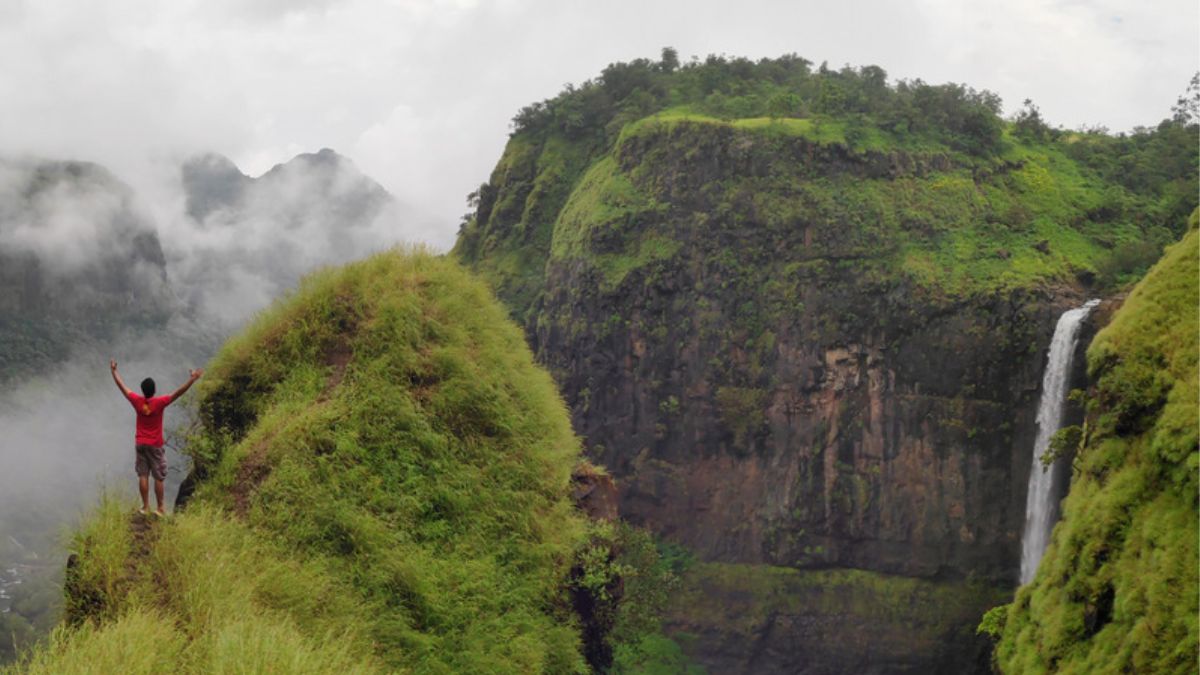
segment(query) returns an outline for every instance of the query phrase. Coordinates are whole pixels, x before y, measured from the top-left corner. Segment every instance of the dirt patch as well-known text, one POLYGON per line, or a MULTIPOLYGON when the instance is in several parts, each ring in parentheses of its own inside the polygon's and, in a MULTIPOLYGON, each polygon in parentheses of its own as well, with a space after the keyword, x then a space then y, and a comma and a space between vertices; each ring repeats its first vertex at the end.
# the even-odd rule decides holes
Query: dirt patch
POLYGON ((323 360, 326 365, 332 367, 319 401, 327 399, 331 391, 339 385, 345 376, 346 368, 353 355, 353 351, 350 344, 349 337, 357 332, 360 317, 355 312, 350 298, 344 297, 338 297, 335 301, 339 308, 337 323, 338 336, 333 343, 327 346, 323 354, 323 360))
POLYGON ((162 518, 151 514, 143 514, 134 510, 129 516, 130 548, 130 553, 126 561, 126 575, 131 586, 137 583, 140 577, 141 562, 148 557, 158 536, 158 522, 162 518))
POLYGON ((231 491, 234 499, 234 509, 237 516, 244 517, 248 513, 250 496, 270 473, 270 467, 266 459, 267 449, 267 442, 260 442, 239 465, 236 478, 231 491))
POLYGON ((340 385, 345 376, 346 369, 353 355, 353 350, 343 334, 332 346, 325 351, 323 357, 324 363, 332 369, 327 378, 322 392, 317 401, 327 400, 334 389, 340 385))

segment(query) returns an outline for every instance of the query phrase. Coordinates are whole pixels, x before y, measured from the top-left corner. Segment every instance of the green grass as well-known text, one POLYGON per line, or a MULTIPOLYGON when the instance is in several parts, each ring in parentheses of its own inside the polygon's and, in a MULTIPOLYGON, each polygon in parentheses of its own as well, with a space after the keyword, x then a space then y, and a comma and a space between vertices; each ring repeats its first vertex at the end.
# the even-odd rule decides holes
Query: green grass
POLYGON ((657 261, 670 259, 678 250, 681 244, 654 227, 661 219, 665 208, 636 188, 612 157, 605 157, 594 164, 584 175, 564 206, 555 224, 551 255, 556 260, 586 259, 595 263, 602 272, 606 289, 617 289, 630 272, 657 261), (608 250, 602 239, 616 243, 616 250, 608 250))
POLYGON ((620 231, 635 229, 639 220, 645 221, 661 212, 661 207, 635 187, 612 157, 605 157, 595 163, 583 176, 562 209, 555 224, 551 255, 560 258, 577 257, 591 253, 595 247, 592 239, 598 231, 614 229, 620 231))
MULTIPOLYGON (((854 124, 844 119, 755 118, 724 120, 676 107, 625 125, 613 146, 576 179, 556 218, 547 249, 552 266, 585 264, 597 268, 604 292, 617 293, 630 278, 639 284, 670 268, 684 243, 696 237, 745 244, 731 249, 736 275, 748 275, 750 284, 787 283, 785 267, 797 261, 863 259, 864 278, 920 286, 933 297, 960 298, 978 294, 1076 282, 1078 278, 1104 276, 1112 258, 1146 237, 1133 218, 1095 223, 1090 216, 1111 200, 1114 188, 1087 174, 1057 146, 1031 144, 1008 135, 1005 155, 988 161, 969 158, 913 137, 897 145, 890 135, 868 124, 858 126, 853 143, 843 137, 854 124), (738 161, 770 170, 749 172, 722 169, 688 195, 675 186, 695 182, 693 171, 713 172, 697 153, 738 156, 738 161), (824 163, 871 161, 918 167, 881 177, 842 171, 826 172, 824 163), (823 147, 848 147, 849 157, 823 153, 796 143, 797 139, 823 147), (888 153, 889 160, 869 160, 860 154, 868 149, 888 153), (772 250, 758 250, 756 241, 774 241, 772 250)), ((517 294, 500 286, 501 295, 519 307, 532 307, 544 259, 534 257, 524 289, 517 294)), ((518 277, 522 259, 501 250, 482 259, 509 279, 518 277)), ((528 143, 517 136, 497 170, 502 173, 528 143)))
POLYGON ((1171 186, 1121 182, 1106 157, 1121 139, 1073 134, 1036 138, 1004 123, 995 153, 970 153, 937 126, 918 130, 860 114, 804 113, 808 116, 718 118, 700 104, 682 102, 639 118, 621 113, 598 135, 545 130, 514 133, 491 179, 497 207, 480 210, 462 231, 455 253, 489 280, 521 321, 532 325, 544 319, 531 315, 550 275, 568 265, 575 275, 594 267, 605 293, 622 293, 624 284, 642 285, 686 262, 679 249, 708 258, 731 250, 748 273, 747 285, 781 282, 789 264, 817 259, 858 260, 873 282, 919 287, 926 297, 954 302, 974 295, 1087 283, 1107 294, 1138 280, 1172 236, 1161 217, 1190 199, 1171 186), (723 251, 704 251, 688 244, 697 237, 722 242, 723 251), (796 232, 807 228, 817 245, 801 245, 796 232))
POLYGON ((1197 517, 1198 433, 1200 398, 1197 370, 1200 240, 1193 215, 1190 230, 1141 281, 1087 351, 1091 381, 1086 435, 1064 512, 1033 582, 1019 590, 1003 621, 996 659, 1005 673, 1051 673, 1194 672, 1198 645, 1200 570, 1197 517))
MULTIPOLYGON (((872 199, 878 208, 863 214, 851 209, 811 212, 811 204, 792 204, 793 222, 840 230, 863 243, 874 242, 872 275, 887 269, 892 280, 919 285, 923 295, 958 301, 967 296, 1083 283, 1107 292, 1125 289, 1143 275, 1165 244, 1177 238, 1179 216, 1195 207, 1196 147, 1194 126, 1167 121, 1129 135, 1055 130, 1027 110, 1022 121, 1003 121, 995 96, 955 85, 931 86, 919 81, 889 85, 878 68, 815 70, 793 57, 755 62, 712 57, 701 63, 676 67, 647 61, 614 64, 595 79, 519 111, 508 144, 485 191, 491 196, 464 225, 454 252, 484 275, 527 326, 543 321, 533 313, 550 277, 559 282, 561 266, 546 267, 554 252, 589 242, 603 244, 570 254, 571 274, 588 273, 579 261, 601 264, 605 285, 642 284, 670 266, 654 256, 637 266, 639 229, 657 227, 659 236, 679 240, 693 229, 711 237, 740 231, 743 242, 725 244, 749 259, 763 254, 754 244, 774 239, 747 201, 796 201, 801 195, 835 205, 872 199), (617 159, 633 190, 655 207, 649 214, 630 201, 623 206, 644 213, 638 228, 614 228, 608 210, 623 204, 587 192, 620 187, 621 175, 597 182, 589 172, 609 159, 617 159), (568 194, 576 206, 598 206, 596 215, 563 211, 568 194), (702 202, 694 213, 677 213, 693 197, 702 202), (913 181, 928 186, 916 195, 904 194, 913 181)), ((775 241, 768 252, 813 257, 791 241, 775 241)))
POLYGON ((554 225, 574 185, 591 161, 593 153, 588 142, 573 142, 557 134, 539 134, 534 137, 519 134, 510 138, 500 161, 492 172, 490 185, 497 186, 487 214, 475 214, 464 223, 453 255, 469 264, 495 288, 511 308, 513 317, 522 322, 541 289, 546 253, 550 248, 554 225), (481 216, 486 218, 486 222, 478 222, 481 216))
POLYGON ((577 627, 564 594, 569 567, 588 537, 586 524, 569 499, 568 482, 580 450, 553 382, 533 361, 522 335, 484 286, 452 261, 417 251, 388 253, 307 278, 295 294, 271 308, 223 348, 197 386, 202 428, 188 444, 205 478, 188 509, 142 533, 130 534, 129 513, 106 501, 81 530, 76 547, 82 561, 72 599, 81 627, 59 629, 18 671, 65 673, 90 672, 88 664, 126 663, 125 671, 222 672, 578 672, 584 670, 577 627))
MULTIPOLYGON (((817 116, 804 118, 788 117, 759 117, 723 119, 697 112, 686 106, 668 109, 625 126, 622 130, 618 144, 639 136, 667 132, 683 124, 699 124, 720 126, 754 133, 760 135, 803 138, 817 143, 842 145, 856 152, 883 152, 903 147, 921 147, 902 142, 869 123, 853 124, 844 119, 826 116, 817 116)), ((946 151, 944 147, 929 145, 926 149, 946 151)))

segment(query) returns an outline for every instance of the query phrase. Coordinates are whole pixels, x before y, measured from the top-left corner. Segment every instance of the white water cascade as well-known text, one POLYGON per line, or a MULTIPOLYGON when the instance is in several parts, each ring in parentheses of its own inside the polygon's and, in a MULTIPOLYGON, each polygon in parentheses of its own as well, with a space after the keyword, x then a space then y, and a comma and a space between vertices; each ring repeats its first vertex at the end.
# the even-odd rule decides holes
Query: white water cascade
POLYGON ((1072 362, 1082 321, 1100 301, 1094 298, 1080 307, 1066 311, 1058 321, 1050 347, 1042 384, 1042 393, 1036 420, 1037 432, 1032 454, 1032 464, 1029 478, 1022 546, 1020 582, 1023 586, 1032 580, 1049 541, 1059 497, 1056 493, 1058 461, 1043 469, 1041 458, 1048 448, 1051 438, 1061 427, 1063 410, 1072 369, 1072 362))

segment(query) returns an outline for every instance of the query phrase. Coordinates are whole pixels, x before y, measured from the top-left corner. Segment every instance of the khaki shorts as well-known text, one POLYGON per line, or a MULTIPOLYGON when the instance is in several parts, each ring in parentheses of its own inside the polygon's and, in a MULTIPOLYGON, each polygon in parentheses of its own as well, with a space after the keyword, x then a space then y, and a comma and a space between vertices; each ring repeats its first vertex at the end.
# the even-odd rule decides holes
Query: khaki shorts
POLYGON ((164 481, 167 469, 164 450, 161 446, 157 447, 148 445, 136 444, 135 449, 136 454, 135 471, 140 478, 151 474, 157 481, 164 481))

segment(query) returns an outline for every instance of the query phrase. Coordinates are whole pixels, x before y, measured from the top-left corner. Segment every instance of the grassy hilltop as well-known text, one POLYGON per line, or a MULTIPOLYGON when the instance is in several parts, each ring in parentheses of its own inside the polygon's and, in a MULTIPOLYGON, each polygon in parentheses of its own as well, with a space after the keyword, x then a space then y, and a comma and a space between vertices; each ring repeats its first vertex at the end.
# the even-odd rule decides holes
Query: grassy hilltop
POLYGON ((552 381, 532 360, 521 333, 486 289, 452 261, 422 253, 393 252, 315 275, 223 348, 198 386, 200 423, 188 445, 202 479, 187 508, 165 522, 145 521, 110 498, 83 526, 76 538, 77 562, 67 574, 67 622, 19 670, 32 673, 151 672, 424 672, 577 672, 585 669, 578 626, 564 588, 578 552, 590 541, 589 526, 569 498, 569 477, 578 460, 578 445, 552 381))
MULTIPOLYGON (((1101 129, 1066 131, 1049 126, 1030 102, 1006 121, 996 95, 957 84, 931 85, 918 80, 890 83, 879 67, 829 69, 793 55, 757 61, 716 56, 681 64, 669 48, 659 62, 643 59, 609 65, 600 76, 519 111, 508 144, 489 180, 473 195, 475 210, 463 223, 455 252, 488 278, 519 319, 529 318, 555 263, 600 267, 613 291, 636 269, 651 278, 658 264, 673 257, 692 232, 766 235, 809 225, 809 257, 849 256, 881 275, 952 297, 1066 281, 1113 287, 1137 278, 1182 231, 1177 228, 1196 205, 1197 149, 1194 120, 1180 117, 1118 136, 1101 129), (746 161, 741 177, 679 185, 670 176, 693 169, 689 163, 726 163, 746 161), (736 151, 715 155, 710 150, 732 136, 736 151), (688 209, 680 196, 703 197, 703 209, 688 209)), ((739 239, 738 258, 779 253, 770 236, 739 239)), ((768 271, 778 278, 789 270, 772 266, 768 271)))

